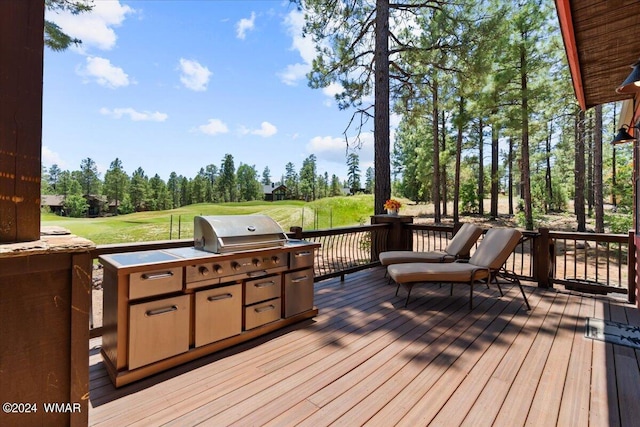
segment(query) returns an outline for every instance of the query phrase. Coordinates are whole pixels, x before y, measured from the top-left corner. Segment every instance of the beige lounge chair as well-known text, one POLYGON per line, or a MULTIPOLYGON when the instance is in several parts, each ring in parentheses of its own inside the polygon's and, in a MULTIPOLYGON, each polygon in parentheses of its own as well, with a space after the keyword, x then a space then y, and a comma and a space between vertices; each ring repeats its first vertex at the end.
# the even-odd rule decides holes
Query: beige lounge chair
POLYGON ((380 261, 383 266, 387 266, 395 264, 421 262, 433 263, 452 262, 460 258, 468 257, 471 249, 482 233, 483 229, 471 223, 465 223, 453 237, 447 246, 443 251, 429 251, 425 252, 403 251, 386 251, 379 254, 380 261))
POLYGON ((522 235, 519 230, 504 228, 493 228, 488 230, 472 257, 467 262, 439 263, 407 263, 390 265, 387 269, 390 278, 397 283, 396 296, 401 285, 406 288, 408 293, 405 303, 406 308, 413 286, 419 283, 451 283, 451 293, 453 293, 453 284, 460 283, 470 285, 470 295, 469 308, 473 309, 473 286, 477 283, 488 284, 492 282, 497 285, 501 295, 503 294, 497 279, 497 275, 517 284, 521 290, 527 309, 531 309, 521 284, 516 275, 505 271, 503 265, 516 247, 522 235))

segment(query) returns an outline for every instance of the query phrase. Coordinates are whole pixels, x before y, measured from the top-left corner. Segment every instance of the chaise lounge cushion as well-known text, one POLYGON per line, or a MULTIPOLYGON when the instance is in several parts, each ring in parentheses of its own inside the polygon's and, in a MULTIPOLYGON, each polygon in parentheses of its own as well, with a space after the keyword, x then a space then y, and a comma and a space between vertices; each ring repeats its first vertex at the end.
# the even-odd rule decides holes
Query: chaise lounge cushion
POLYGON ((433 263, 452 262, 459 257, 463 257, 468 255, 473 245, 482 233, 482 229, 476 225, 464 223, 448 244, 444 251, 420 251, 416 252, 412 251, 386 251, 379 254, 379 258, 382 265, 386 266, 395 264, 423 262, 428 263, 433 263))
POLYGON ((431 282, 452 282, 467 283, 472 280, 472 276, 475 272, 474 280, 480 280, 489 277, 489 270, 485 268, 480 268, 464 263, 447 263, 446 264, 410 263, 390 265, 388 268, 388 274, 396 283, 431 282))

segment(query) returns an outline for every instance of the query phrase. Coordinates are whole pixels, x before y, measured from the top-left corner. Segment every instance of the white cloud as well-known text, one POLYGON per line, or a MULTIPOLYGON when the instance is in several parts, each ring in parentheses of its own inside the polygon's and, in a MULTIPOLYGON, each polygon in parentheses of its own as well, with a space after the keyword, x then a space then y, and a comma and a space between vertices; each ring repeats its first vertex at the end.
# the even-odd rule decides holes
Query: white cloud
POLYGON ((116 108, 112 110, 105 108, 101 108, 100 111, 101 114, 110 116, 116 119, 119 119, 126 115, 133 121, 147 121, 164 122, 168 118, 168 114, 157 112, 150 112, 146 111, 140 112, 134 109, 129 107, 130 108, 116 108))
POLYGON ((205 91, 212 73, 208 68, 193 60, 189 60, 181 58, 179 62, 179 68, 181 72, 180 80, 186 88, 195 91, 205 91))
POLYGON ((300 55, 303 62, 288 65, 283 71, 278 74, 282 82, 288 85, 296 85, 298 81, 304 79, 306 75, 311 69, 312 62, 316 55, 315 45, 310 37, 302 37, 302 31, 304 24, 304 13, 293 9, 285 18, 284 23, 288 33, 292 38, 292 44, 291 49, 297 51, 300 55))
MULTIPOLYGON (((348 154, 346 141, 344 137, 321 136, 316 136, 310 140, 306 147, 308 152, 316 154, 318 159, 341 164, 346 164, 346 158, 348 154)), ((349 137, 349 152, 355 149, 355 153, 358 154, 361 168, 373 162, 373 133, 369 132, 362 132, 360 135, 360 149, 356 149, 357 143, 356 137, 349 137)))
POLYGON ((218 119, 209 119, 208 124, 198 126, 199 131, 205 134, 214 136, 215 135, 224 133, 228 133, 228 126, 222 121, 218 119))
POLYGON ((77 68, 76 73, 84 77, 94 78, 98 84, 114 89, 114 88, 128 86, 131 82, 128 75, 124 71, 122 68, 112 65, 108 59, 97 57, 86 57, 86 66, 77 68))
POLYGON ((255 21, 255 16, 256 18, 255 12, 252 12, 250 18, 244 18, 239 21, 236 25, 236 32, 237 38, 241 39, 245 39, 246 35, 246 32, 254 29, 255 21))
POLYGON ((111 50, 116 44, 117 37, 113 27, 119 27, 128 15, 137 12, 128 5, 123 5, 117 1, 101 1, 93 2, 93 7, 92 11, 75 15, 65 11, 60 13, 51 12, 47 12, 47 18, 60 26, 64 32, 73 37, 81 39, 83 43, 79 48, 82 52, 88 47, 95 47, 102 50, 111 50))
POLYGON ((45 165, 51 166, 55 164, 62 169, 66 169, 66 163, 62 159, 58 153, 53 151, 47 146, 43 145, 42 150, 42 163, 45 165))
POLYGON ((250 134, 259 136, 267 138, 272 136, 277 133, 277 127, 267 121, 263 121, 259 129, 248 129, 245 127, 240 127, 240 134, 243 135, 250 134))

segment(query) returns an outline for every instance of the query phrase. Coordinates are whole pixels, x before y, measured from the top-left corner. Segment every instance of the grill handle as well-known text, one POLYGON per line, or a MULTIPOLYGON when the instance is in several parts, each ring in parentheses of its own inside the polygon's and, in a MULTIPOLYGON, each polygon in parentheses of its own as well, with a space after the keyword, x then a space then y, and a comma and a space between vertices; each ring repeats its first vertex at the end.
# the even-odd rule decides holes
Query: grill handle
POLYGON ((268 274, 267 271, 263 270, 259 270, 261 271, 256 271, 247 273, 247 276, 252 278, 255 277, 259 277, 264 276, 268 274))
POLYGON ((304 281, 308 279, 308 276, 306 275, 304 276, 298 277, 291 280, 292 283, 299 283, 304 281))

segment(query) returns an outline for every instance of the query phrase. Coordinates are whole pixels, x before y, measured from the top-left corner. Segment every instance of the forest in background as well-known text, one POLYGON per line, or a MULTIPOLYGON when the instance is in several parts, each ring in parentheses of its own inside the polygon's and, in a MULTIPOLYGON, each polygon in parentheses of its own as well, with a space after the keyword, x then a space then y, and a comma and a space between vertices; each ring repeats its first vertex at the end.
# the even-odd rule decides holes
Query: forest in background
MULTIPOLYGON (((633 200, 632 145, 609 146, 615 130, 618 106, 610 105, 581 112, 575 100, 552 0, 521 0, 514 2, 483 0, 459 3, 412 1, 346 1, 329 9, 325 0, 297 1, 305 15, 305 34, 315 41, 319 53, 308 76, 311 87, 324 88, 338 81, 344 90, 335 96, 341 109, 356 108, 351 123, 359 123, 359 132, 370 117, 375 119, 367 100, 376 88, 376 107, 380 96, 373 78, 381 62, 368 60, 380 49, 378 18, 389 23, 386 57, 389 109, 401 117, 390 156, 382 156, 376 141, 376 162, 393 164, 393 193, 420 203, 433 203, 435 223, 450 215, 457 222, 461 211, 496 218, 499 194, 508 195, 510 215, 522 215, 522 226, 533 230, 536 215, 566 211, 572 204, 578 231, 585 231, 586 216, 595 216, 595 232, 605 231, 605 220, 629 223, 633 200), (623 219, 604 218, 604 203, 609 202, 623 219), (482 201, 487 195, 491 203, 487 210, 482 201), (453 212, 448 212, 448 202, 453 201, 453 212)), ((101 194, 117 203, 121 212, 172 208, 190 203, 251 200, 260 198, 258 186, 271 181, 267 170, 260 179, 255 168, 241 163, 236 172, 231 154, 226 155, 219 168, 212 164, 202 168, 194 179, 172 174, 166 183, 157 175, 150 178, 139 168, 129 178, 116 158, 101 181, 90 158, 85 159, 79 171, 61 171, 54 165, 43 173, 43 193, 65 194, 70 211, 83 213, 82 194, 101 194)), ((290 162, 279 182, 286 186, 289 198, 309 200, 337 194, 337 187, 346 187, 337 177, 316 173, 315 156, 311 154, 298 172, 290 162)), ((346 185, 352 191, 375 189, 377 207, 382 190, 375 179, 385 171, 367 169, 365 184, 361 187, 358 162, 346 185)), ((376 138, 384 133, 384 126, 376 129, 376 138)), ((357 158, 357 146, 347 159, 357 158)))

